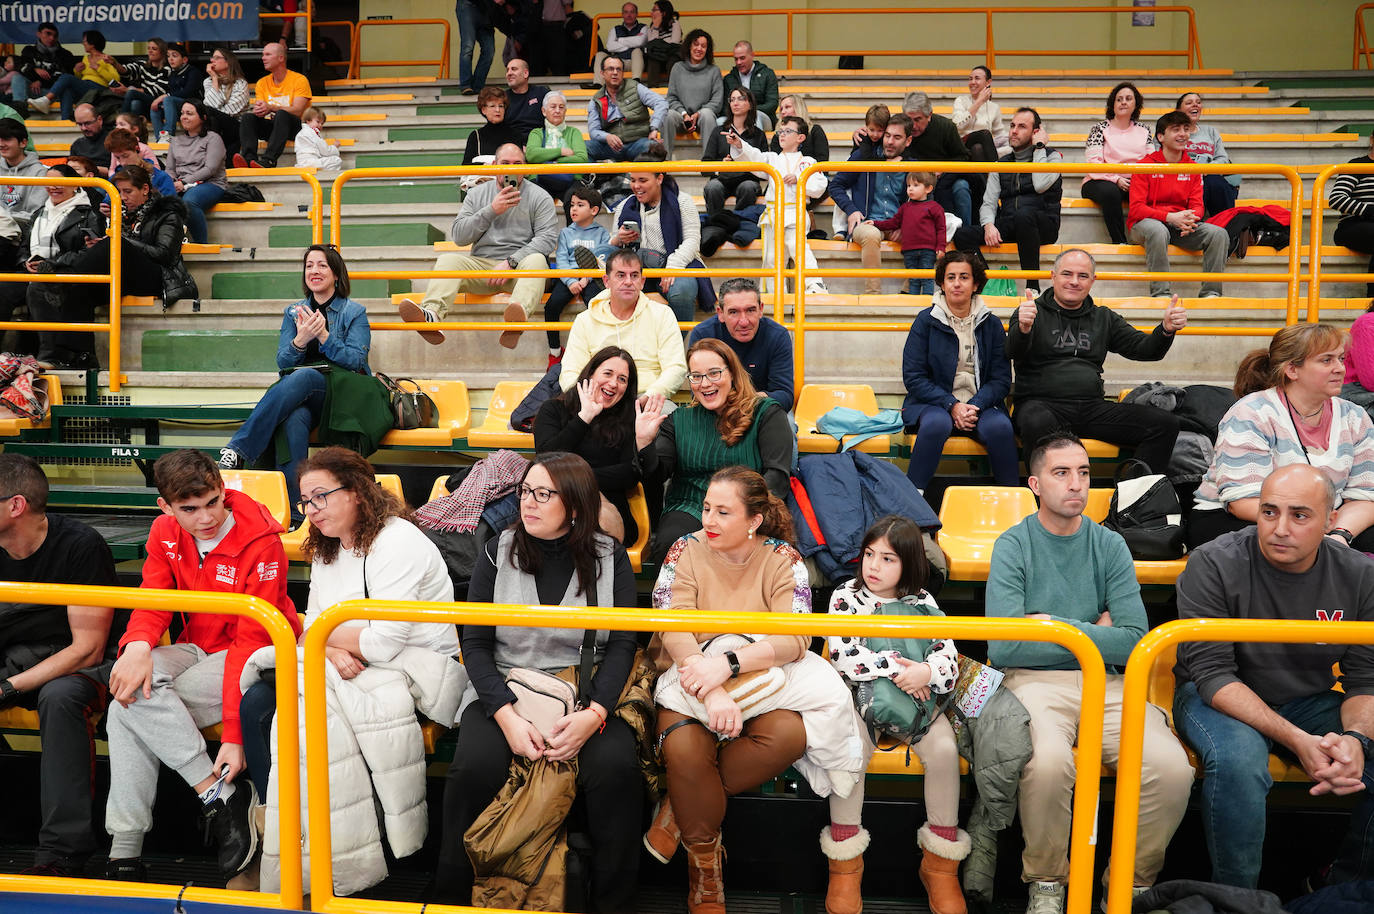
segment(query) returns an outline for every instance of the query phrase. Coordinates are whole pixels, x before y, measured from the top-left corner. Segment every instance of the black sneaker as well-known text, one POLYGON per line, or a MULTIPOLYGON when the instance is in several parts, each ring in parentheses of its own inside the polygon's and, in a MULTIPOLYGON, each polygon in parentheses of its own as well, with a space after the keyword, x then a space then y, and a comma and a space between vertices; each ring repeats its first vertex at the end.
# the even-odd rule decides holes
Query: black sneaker
POLYGON ((136 882, 148 882, 148 874, 146 866, 141 858, 131 858, 111 859, 107 866, 105 875, 107 879, 119 881, 136 882))
POLYGON ((591 269, 604 270, 604 265, 592 250, 582 245, 575 245, 572 249, 575 262, 580 269, 591 269))
POLYGON ((246 462, 242 454, 229 447, 224 447, 220 449, 220 457, 217 465, 222 469, 234 470, 242 468, 246 462))
POLYGON ((202 813, 208 833, 212 833, 218 846, 218 860, 221 874, 226 880, 236 875, 247 867, 257 850, 258 837, 253 818, 253 811, 257 804, 256 791, 251 779, 245 778, 235 785, 234 793, 226 800, 220 797, 204 807, 202 813))
POLYGON ((35 864, 21 871, 18 875, 46 877, 71 877, 79 874, 79 870, 74 870, 61 860, 54 860, 41 864, 35 864))

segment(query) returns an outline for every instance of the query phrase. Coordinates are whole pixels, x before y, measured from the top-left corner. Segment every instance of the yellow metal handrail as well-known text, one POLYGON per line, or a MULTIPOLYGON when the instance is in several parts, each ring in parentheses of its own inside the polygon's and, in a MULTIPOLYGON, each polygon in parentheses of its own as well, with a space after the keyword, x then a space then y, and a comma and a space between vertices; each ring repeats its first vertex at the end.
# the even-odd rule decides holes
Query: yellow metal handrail
MULTIPOLYGON (((1320 318, 1320 291, 1323 282, 1374 282, 1374 273, 1338 273, 1322 276, 1321 254, 1325 203, 1324 191, 1329 179, 1338 174, 1374 174, 1374 163, 1342 163, 1329 166, 1321 170, 1314 182, 1312 192, 1312 216, 1310 246, 1310 275, 1308 289, 1307 321, 1316 323, 1320 318)), ((1296 228, 1292 231, 1294 240, 1300 237, 1296 228)))
MULTIPOLYGON (((409 601, 352 600, 325 609, 306 633, 304 644, 304 700, 306 733, 325 733, 326 710, 324 652, 327 638, 338 625, 356 619, 383 619, 408 622, 641 631, 739 632, 775 634, 966 638, 972 640, 1013 640, 1057 643, 1073 653, 1082 670, 1082 700, 1079 721, 1069 873, 1068 914, 1090 914, 1094 849, 1092 845, 1100 783, 1106 674, 1101 654, 1086 633, 1064 622, 1025 619, 889 616, 844 618, 821 615, 772 613, 674 612, 640 609, 593 609, 472 603, 439 604, 409 601)), ((311 855, 312 910, 364 914, 413 914, 420 911, 472 911, 469 907, 388 902, 333 897, 327 741, 311 738, 306 747, 311 855)))
MULTIPOLYGON (((372 178, 455 177, 474 175, 600 174, 705 172, 763 172, 780 187, 782 176, 776 168, 764 162, 725 162, 668 161, 624 163, 553 163, 549 164, 386 167, 348 169, 336 176, 331 192, 330 241, 342 251, 342 189, 349 181, 372 178)), ((419 274, 410 270, 369 270, 349 271, 354 279, 413 279, 419 276, 442 278, 598 277, 604 275, 595 270, 560 270, 552 267, 545 270, 432 270, 419 274)), ((530 321, 518 323, 483 321, 443 321, 435 323, 374 322, 370 325, 373 330, 418 330, 423 329, 500 331, 513 330, 568 330, 571 322, 530 321)), ((785 258, 777 258, 773 267, 697 269, 667 268, 644 270, 645 277, 709 277, 726 273, 733 277, 740 276, 772 278, 780 293, 785 275, 785 258)), ((784 237, 782 198, 780 194, 772 209, 775 250, 781 251, 784 237)), ((782 294, 775 297, 774 316, 781 323, 783 319, 782 294)), ((694 323, 681 322, 680 327, 688 330, 694 323)))
POLYGON ((1352 69, 1357 70, 1364 66, 1374 69, 1374 53, 1372 53, 1363 15, 1368 9, 1374 9, 1374 3, 1363 3, 1355 10, 1354 43, 1352 69))
MULTIPOLYGON (((311 199, 310 209, 308 213, 311 229, 311 244, 320 244, 324 242, 323 221, 323 192, 322 187, 316 175, 316 169, 312 168, 278 167, 272 170, 273 176, 284 175, 294 175, 302 179, 310 187, 311 199)), ((236 176, 242 174, 236 171, 236 176)))
MULTIPOLYGON (((798 179, 799 187, 815 172, 909 172, 914 170, 957 173, 1051 173, 1065 175, 1100 173, 1123 174, 1164 174, 1173 173, 1230 174, 1239 173, 1281 175, 1290 181, 1291 238, 1300 239, 1303 205, 1301 177, 1292 166, 1271 164, 1176 164, 1144 163, 1122 164, 1090 163, 926 162, 907 161, 893 162, 884 161, 819 162, 804 169, 798 179)), ((887 329, 890 325, 867 324, 859 322, 807 323, 805 317, 806 277, 889 277, 934 276, 931 270, 843 268, 807 270, 804 257, 798 256, 790 273, 794 278, 794 382, 798 390, 804 383, 806 330, 838 331, 887 329)), ((1195 272, 1098 271, 1096 279, 1212 281, 1287 283, 1286 324, 1298 321, 1299 284, 1303 278, 1300 268, 1300 244, 1290 243, 1288 272, 1235 274, 1195 272)), ((799 195, 796 207, 796 246, 801 252, 807 229, 806 201, 799 195)), ((1256 335, 1255 328, 1208 328, 1194 328, 1192 332, 1199 335, 1256 335)), ((1008 278, 1048 278, 1049 271, 999 270, 999 274, 1008 278)))
POLYGON ((1167 649, 1181 642, 1303 643, 1374 644, 1374 622, 1331 622, 1257 619, 1206 619, 1171 620, 1147 633, 1133 649, 1126 667, 1123 690, 1121 733, 1117 772, 1108 902, 1108 914, 1129 914, 1137 840, 1146 703, 1150 678, 1156 662, 1167 649))
MULTIPOLYGON (((0 892, 37 892, 55 895, 149 897, 271 908, 300 909, 302 902, 302 861, 300 847, 300 782, 298 765, 278 765, 280 799, 281 887, 279 894, 75 878, 0 875, 0 892)), ((280 611, 260 598, 240 593, 216 593, 118 587, 0 582, 0 602, 24 602, 51 605, 83 605, 171 612, 187 612, 237 616, 261 625, 272 639, 278 669, 295 669, 296 637, 280 611)), ((280 758, 299 758, 299 722, 295 675, 278 677, 277 690, 277 714, 280 758)))
MULTIPOLYGON (((992 66, 996 66, 993 15, 1020 14, 1024 15, 1097 13, 1118 14, 1133 11, 1131 6, 1119 7, 1103 6, 1067 7, 942 7, 886 8, 766 9, 705 11, 679 11, 679 16, 729 17, 786 16, 787 42, 784 50, 755 50, 756 57, 786 57, 786 67, 792 69, 795 56, 834 57, 852 55, 881 56, 974 56, 992 66), (938 44, 924 48, 910 47, 901 50, 797 48, 794 38, 794 17, 799 16, 877 16, 883 19, 899 14, 942 15, 979 15, 985 19, 985 42, 983 48, 957 49, 938 44)), ((1184 50, 1082 50, 1049 48, 1000 51, 1003 56, 1034 56, 1057 57, 1071 56, 1140 57, 1145 56, 1186 57, 1186 69, 1201 69, 1203 65, 1197 34, 1195 11, 1189 5, 1151 6, 1149 13, 1185 13, 1188 21, 1188 47, 1184 50)), ((621 21, 620 13, 601 13, 593 16, 593 36, 598 36, 601 20, 621 21)), ((588 61, 593 64, 598 44, 594 39, 588 61)), ((904 29, 900 33, 905 37, 912 33, 904 29)))
POLYGON ((352 43, 352 52, 349 70, 349 78, 358 78, 362 67, 438 66, 437 79, 447 79, 449 75, 450 37, 450 25, 447 19, 434 19, 417 18, 413 19, 366 19, 357 21, 353 28, 352 43), (361 59, 361 32, 363 27, 392 26, 439 25, 443 28, 440 55, 432 60, 384 60, 365 61, 361 59))
POLYGON ((122 199, 110 180, 97 177, 67 177, 7 176, 4 183, 21 186, 95 187, 103 191, 110 200, 110 214, 108 222, 109 252, 109 274, 0 273, 0 282, 41 282, 89 284, 109 283, 109 319, 105 322, 78 323, 64 322, 0 321, 0 332, 11 329, 41 331, 103 332, 109 334, 109 390, 117 393, 126 379, 121 372, 121 327, 122 309, 121 278, 122 256, 122 199))

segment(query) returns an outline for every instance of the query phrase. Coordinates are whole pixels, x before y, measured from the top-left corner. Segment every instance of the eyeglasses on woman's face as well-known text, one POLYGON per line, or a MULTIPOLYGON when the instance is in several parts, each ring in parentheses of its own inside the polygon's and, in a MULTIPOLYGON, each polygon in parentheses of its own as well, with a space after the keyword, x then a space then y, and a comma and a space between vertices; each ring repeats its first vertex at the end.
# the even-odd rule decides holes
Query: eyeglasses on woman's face
POLYGON ((687 375, 690 386, 699 386, 707 380, 714 382, 720 381, 726 372, 726 368, 716 367, 707 370, 706 372, 691 372, 687 375))
POLYGON ((341 485, 333 489, 323 492, 318 493, 312 496, 304 497, 297 503, 297 507, 302 514, 306 513, 307 509, 312 508, 317 511, 325 509, 328 503, 328 496, 347 488, 341 485))
POLYGON ((549 502, 552 497, 559 494, 558 490, 544 487, 531 487, 522 483, 519 489, 519 496, 520 500, 531 498, 535 501, 542 504, 549 502))

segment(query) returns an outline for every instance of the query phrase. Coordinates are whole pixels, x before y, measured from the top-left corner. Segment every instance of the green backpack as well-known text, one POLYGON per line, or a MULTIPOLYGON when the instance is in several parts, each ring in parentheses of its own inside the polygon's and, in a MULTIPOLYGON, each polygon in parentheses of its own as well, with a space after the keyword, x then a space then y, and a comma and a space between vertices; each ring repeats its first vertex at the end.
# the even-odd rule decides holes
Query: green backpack
MULTIPOLYGON (((942 713, 949 696, 933 697, 922 701, 906 693, 888 677, 854 683, 858 709, 863 719, 875 733, 890 735, 910 745, 920 739, 927 731, 936 716, 942 713)), ((931 645, 930 639, 871 636, 866 638, 867 647, 874 651, 896 651, 909 660, 923 661, 931 645)), ((875 615, 945 615, 941 612, 899 601, 891 601, 877 606, 875 615)))

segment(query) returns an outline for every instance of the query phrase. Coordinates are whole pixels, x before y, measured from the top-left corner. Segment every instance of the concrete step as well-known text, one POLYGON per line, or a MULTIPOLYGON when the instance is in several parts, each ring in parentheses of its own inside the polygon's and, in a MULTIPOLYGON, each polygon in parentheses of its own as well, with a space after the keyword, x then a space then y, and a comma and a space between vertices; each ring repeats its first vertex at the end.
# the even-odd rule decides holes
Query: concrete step
POLYGON ((141 335, 140 368, 149 371, 181 371, 226 372, 242 370, 245 365, 274 365, 279 340, 277 331, 270 329, 200 329, 196 330, 144 330, 141 335))
MULTIPOLYGON (((427 246, 445 239, 445 233, 433 225, 421 222, 395 223, 366 223, 351 220, 342 226, 342 241, 345 246, 427 246)), ((269 247, 301 249, 311 244, 311 227, 307 225, 274 225, 269 229, 268 241, 269 247)))
MULTIPOLYGON (((255 270, 250 272, 239 272, 221 269, 213 274, 210 297, 216 299, 251 298, 255 299, 268 298, 289 301, 295 301, 302 297, 301 276, 299 270, 278 272, 255 270)), ((384 297, 393 292, 409 291, 410 283, 402 280, 357 280, 352 283, 352 297, 359 299, 384 297)))

